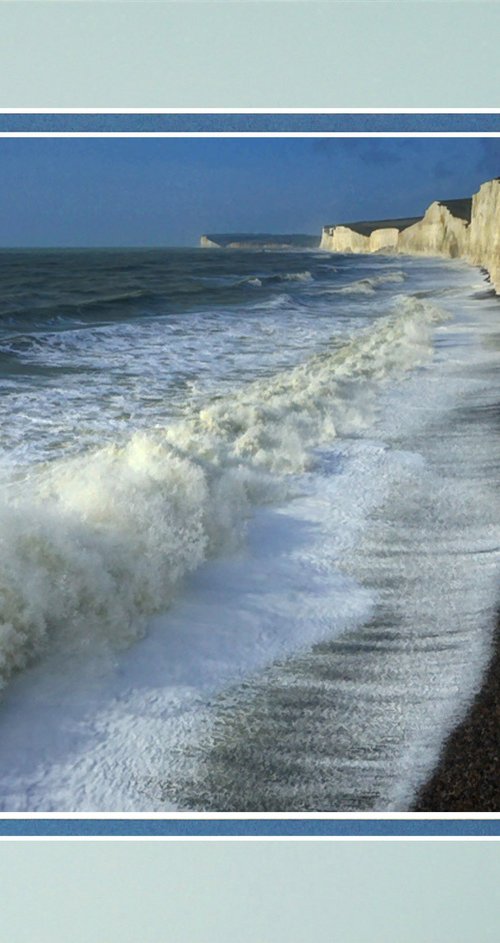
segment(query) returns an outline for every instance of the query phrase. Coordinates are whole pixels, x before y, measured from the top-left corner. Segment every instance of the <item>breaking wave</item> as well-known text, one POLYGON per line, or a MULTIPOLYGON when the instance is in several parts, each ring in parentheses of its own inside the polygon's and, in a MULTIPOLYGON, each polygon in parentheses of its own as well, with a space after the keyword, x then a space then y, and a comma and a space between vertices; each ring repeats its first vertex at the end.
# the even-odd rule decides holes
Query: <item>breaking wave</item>
POLYGON ((255 277, 251 277, 245 280, 244 283, 255 287, 262 287, 263 283, 261 279, 256 276, 255 277))
POLYGON ((264 284, 270 285, 285 282, 295 282, 302 283, 309 282, 314 280, 311 272, 307 271, 297 272, 274 274, 265 276, 263 275, 258 276, 256 275, 248 277, 234 284, 247 285, 255 287, 263 287, 264 284))
POLYGON ((380 275, 357 280, 343 287, 332 289, 333 292, 343 294, 373 294, 377 287, 383 284, 400 283, 405 280, 405 276, 403 272, 390 272, 380 275))
POLYGON ((314 280, 311 272, 307 271, 303 272, 293 273, 287 273, 282 276, 279 276, 280 279, 286 281, 291 281, 306 282, 314 280))
POLYGON ((185 577, 208 557, 239 542, 252 505, 284 498, 294 486, 294 477, 314 464, 313 448, 341 434, 355 434, 371 421, 379 386, 426 361, 432 354, 432 328, 447 316, 432 304, 399 295, 393 311, 342 344, 334 338, 326 350, 295 367, 243 387, 232 395, 213 400, 203 409, 168 427, 133 436, 124 447, 115 446, 35 467, 26 477, 9 481, 0 508, 0 588, 1 592, 0 679, 2 683, 55 642, 77 652, 100 644, 124 647, 144 632, 147 618, 167 607, 185 577))

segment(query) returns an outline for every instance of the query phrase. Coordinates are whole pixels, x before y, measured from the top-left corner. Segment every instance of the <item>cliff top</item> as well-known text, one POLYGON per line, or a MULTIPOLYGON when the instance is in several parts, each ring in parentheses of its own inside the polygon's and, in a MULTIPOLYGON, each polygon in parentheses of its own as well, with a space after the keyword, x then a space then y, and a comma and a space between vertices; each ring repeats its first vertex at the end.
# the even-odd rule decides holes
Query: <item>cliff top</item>
POLYGON ((394 228, 400 231, 420 221, 421 217, 410 217, 406 218, 398 218, 367 221, 349 222, 338 223, 324 228, 335 228, 335 226, 343 226, 361 235, 368 236, 375 230, 379 229, 394 228))
POLYGON ((461 199, 443 200, 439 200, 440 205, 445 206, 454 217, 462 219, 470 223, 472 210, 472 198, 459 198, 461 199))
MULTIPOLYGON (((376 220, 337 223, 333 225, 325 227, 325 229, 331 229, 340 226, 347 228, 354 232, 364 236, 370 236, 373 231, 379 229, 393 228, 401 231, 419 222, 422 217, 410 217, 408 218, 399 218, 376 220)), ((437 201, 440 205, 445 206, 454 217, 462 219, 470 223, 472 210, 472 198, 458 198, 460 199, 442 200, 437 201)))

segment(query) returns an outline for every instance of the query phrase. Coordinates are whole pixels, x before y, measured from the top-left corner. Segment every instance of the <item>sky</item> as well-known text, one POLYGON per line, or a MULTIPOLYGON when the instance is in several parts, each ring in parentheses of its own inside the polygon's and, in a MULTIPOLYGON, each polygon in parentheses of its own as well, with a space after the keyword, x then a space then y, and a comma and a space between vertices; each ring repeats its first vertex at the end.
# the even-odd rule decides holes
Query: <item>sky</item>
POLYGON ((27 841, 0 841, 0 939, 14 943, 212 943, 390 943, 497 943, 499 922, 500 844, 496 841, 141 841, 27 841))
POLYGON ((197 245, 202 232, 294 232, 319 233, 323 225, 349 220, 418 215, 435 199, 448 199, 470 195, 482 182, 500 174, 500 139, 467 138, 411 139, 197 138, 161 139, 49 138, 1 138, 0 143, 0 247, 33 246, 130 246, 197 245))

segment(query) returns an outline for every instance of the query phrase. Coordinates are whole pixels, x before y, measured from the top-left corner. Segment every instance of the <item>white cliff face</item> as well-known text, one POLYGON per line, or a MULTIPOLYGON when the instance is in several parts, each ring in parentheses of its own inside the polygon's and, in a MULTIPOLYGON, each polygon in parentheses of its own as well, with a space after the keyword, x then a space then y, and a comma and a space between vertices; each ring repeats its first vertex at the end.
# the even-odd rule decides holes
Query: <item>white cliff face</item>
POLYGON ((487 269, 497 292, 500 294, 500 178, 486 182, 482 185, 478 193, 474 195, 472 206, 472 218, 470 228, 468 257, 470 261, 487 269))
POLYGON ((371 232, 369 239, 369 251, 372 252, 396 250, 398 245, 398 239, 400 234, 398 228, 379 228, 371 232))
POLYGON ((369 238, 358 233, 346 226, 336 226, 323 230, 320 248, 326 248, 328 251, 346 253, 352 252, 357 253, 370 251, 369 246, 369 238))
POLYGON ((398 242, 399 231, 395 228, 384 228, 376 229, 368 236, 358 233, 346 226, 337 226, 333 227, 325 227, 322 232, 320 248, 329 251, 347 253, 365 253, 396 249, 398 242))
POLYGON ((446 206, 434 201, 426 211, 422 220, 399 233, 398 251, 411 254, 444 255, 452 258, 461 257, 467 255, 469 224, 464 220, 453 216, 446 206))
POLYGON ((335 227, 323 227, 322 232, 319 249, 327 251, 334 251, 332 247, 332 237, 335 227))
POLYGON ((394 251, 406 254, 417 254, 463 258, 486 269, 496 290, 500 295, 500 178, 484 183, 472 201, 471 222, 453 215, 446 205, 435 201, 429 207, 421 220, 400 231, 393 227, 374 229, 370 236, 363 236, 346 226, 326 227, 323 232, 320 248, 335 252, 350 252, 363 253, 381 251, 394 251))
POLYGON ((219 244, 211 240, 207 236, 203 235, 200 238, 200 247, 207 248, 222 248, 219 244))

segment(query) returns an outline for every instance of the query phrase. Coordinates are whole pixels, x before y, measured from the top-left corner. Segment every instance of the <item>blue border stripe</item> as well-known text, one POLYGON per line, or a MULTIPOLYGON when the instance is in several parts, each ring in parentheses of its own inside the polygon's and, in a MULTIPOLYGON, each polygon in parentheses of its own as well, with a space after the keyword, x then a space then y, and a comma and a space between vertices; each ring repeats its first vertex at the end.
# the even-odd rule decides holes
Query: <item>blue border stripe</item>
POLYGON ((495 837, 500 836, 500 820, 407 819, 367 820, 352 819, 346 820, 195 820, 191 819, 175 820, 94 820, 80 819, 62 820, 50 819, 26 820, 0 820, 0 836, 32 836, 74 836, 117 837, 121 836, 144 837, 205 837, 214 835, 224 837, 258 836, 285 837, 364 837, 424 836, 429 837, 495 837))
POLYGON ((83 114, 0 114, 0 131, 7 132, 111 132, 115 133, 172 131, 181 133, 206 132, 229 132, 244 133, 261 131, 268 132, 383 132, 413 131, 442 133, 449 131, 500 132, 500 114, 341 114, 179 114, 175 115, 155 114, 125 114, 121 113, 89 115, 83 114))

